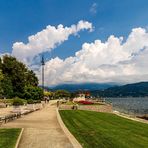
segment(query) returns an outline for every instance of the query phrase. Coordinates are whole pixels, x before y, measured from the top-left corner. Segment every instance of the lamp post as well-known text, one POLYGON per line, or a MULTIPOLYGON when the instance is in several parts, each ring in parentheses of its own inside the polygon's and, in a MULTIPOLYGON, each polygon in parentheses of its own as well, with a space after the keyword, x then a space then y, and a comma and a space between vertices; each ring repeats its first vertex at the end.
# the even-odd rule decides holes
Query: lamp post
POLYGON ((44 59, 44 55, 42 55, 42 61, 41 59, 42 69, 42 83, 43 95, 43 100, 44 98, 44 66, 45 64, 44 59))

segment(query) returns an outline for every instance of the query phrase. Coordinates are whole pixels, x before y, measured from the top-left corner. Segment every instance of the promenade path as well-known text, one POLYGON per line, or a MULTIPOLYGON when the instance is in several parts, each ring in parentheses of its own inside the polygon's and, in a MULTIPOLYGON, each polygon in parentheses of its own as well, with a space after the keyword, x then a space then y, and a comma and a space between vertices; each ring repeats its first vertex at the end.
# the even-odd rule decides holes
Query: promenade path
POLYGON ((8 114, 10 114, 13 109, 13 107, 9 107, 5 108, 0 108, 0 116, 4 116, 8 114))
POLYGON ((34 112, 16 120, 3 125, 3 127, 20 128, 24 128, 24 130, 19 146, 19 148, 73 148, 73 147, 69 140, 61 128, 58 122, 56 115, 56 105, 53 105, 54 102, 52 101, 41 110, 34 112))

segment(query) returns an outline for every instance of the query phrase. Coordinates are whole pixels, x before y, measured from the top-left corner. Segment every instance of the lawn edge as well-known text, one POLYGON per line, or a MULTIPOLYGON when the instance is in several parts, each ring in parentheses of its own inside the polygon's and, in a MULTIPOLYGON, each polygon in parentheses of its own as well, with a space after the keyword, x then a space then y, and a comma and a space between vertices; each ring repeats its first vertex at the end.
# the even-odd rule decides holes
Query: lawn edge
POLYGON ((74 148, 82 148, 81 144, 77 141, 77 140, 71 133, 67 128, 64 123, 59 113, 59 111, 60 110, 56 109, 57 118, 60 125, 62 129, 70 141, 74 148))
POLYGON ((20 133, 17 139, 17 141, 14 148, 18 148, 20 142, 24 129, 25 128, 22 128, 20 133))
POLYGON ((135 117, 131 117, 127 114, 121 113, 122 112, 116 113, 114 111, 113 115, 114 114, 120 117, 134 121, 146 124, 148 124, 148 121, 146 120, 135 117))

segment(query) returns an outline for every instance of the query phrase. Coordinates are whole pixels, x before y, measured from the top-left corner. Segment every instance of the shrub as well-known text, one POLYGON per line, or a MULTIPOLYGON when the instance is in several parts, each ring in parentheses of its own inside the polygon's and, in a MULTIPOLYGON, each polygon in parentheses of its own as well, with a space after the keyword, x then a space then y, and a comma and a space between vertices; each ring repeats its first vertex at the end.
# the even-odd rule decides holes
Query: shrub
POLYGON ((43 97, 43 92, 42 88, 40 88, 36 86, 35 87, 33 86, 27 86, 25 87, 24 98, 28 99, 37 100, 41 100, 43 97))
POLYGON ((16 106, 23 105, 24 105, 24 104, 23 100, 17 97, 13 99, 13 101, 12 105, 16 106))
POLYGON ((28 99, 27 102, 27 104, 34 104, 34 101, 32 99, 28 99))
POLYGON ((41 103, 41 100, 34 100, 34 103, 41 103))

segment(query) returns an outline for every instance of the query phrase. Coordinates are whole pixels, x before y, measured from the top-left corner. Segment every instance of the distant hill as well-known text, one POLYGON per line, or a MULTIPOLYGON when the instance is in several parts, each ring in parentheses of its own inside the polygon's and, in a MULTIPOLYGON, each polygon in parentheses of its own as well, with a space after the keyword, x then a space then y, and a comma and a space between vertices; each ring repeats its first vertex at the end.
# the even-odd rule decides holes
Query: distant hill
POLYGON ((106 90, 101 90, 91 91, 91 94, 94 96, 109 97, 129 97, 127 96, 134 97, 143 97, 148 96, 148 82, 139 82, 141 83, 137 83, 129 84, 121 86, 117 86, 105 89, 106 90))
POLYGON ((79 90, 90 90, 88 91, 99 90, 106 89, 110 87, 116 86, 116 84, 114 83, 83 83, 81 84, 64 84, 58 85, 54 87, 49 87, 49 89, 53 90, 57 90, 62 89, 72 92, 79 90))

